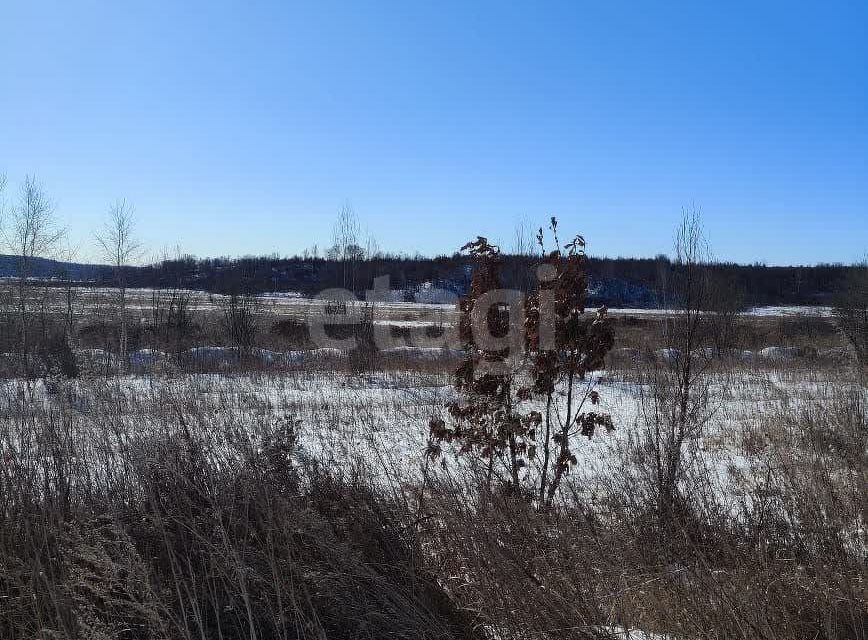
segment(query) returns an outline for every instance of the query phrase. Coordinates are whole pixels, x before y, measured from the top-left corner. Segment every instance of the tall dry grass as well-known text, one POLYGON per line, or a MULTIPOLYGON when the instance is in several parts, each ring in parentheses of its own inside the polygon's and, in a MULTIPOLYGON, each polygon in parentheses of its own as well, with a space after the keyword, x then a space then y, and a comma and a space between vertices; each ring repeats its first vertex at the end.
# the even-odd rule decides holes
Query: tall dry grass
MULTIPOLYGON (((445 374, 432 371, 374 372, 367 378, 307 371, 248 374, 252 386, 274 385, 286 400, 258 402, 233 374, 182 378, 10 381, 2 386, 0 456, 0 638, 447 638, 604 637, 626 627, 678 638, 865 639, 868 616, 868 471, 865 390, 849 376, 811 361, 760 371, 726 371, 726 394, 743 400, 743 416, 722 416, 723 430, 690 446, 679 481, 677 507, 661 520, 639 430, 633 424, 610 468, 578 468, 567 477, 559 501, 548 510, 493 487, 470 464, 424 467, 421 443, 414 469, 400 456, 362 457, 361 444, 375 450, 420 417, 406 408, 408 386, 418 385, 416 400, 423 413, 437 411, 438 396, 423 391, 446 382, 445 374), (750 463, 750 468, 721 480, 719 451, 710 445, 715 437, 750 463), (328 407, 308 389, 324 384, 341 390, 328 407), (374 410, 361 392, 373 385, 391 405, 374 410), (315 430, 319 451, 300 454, 299 436, 315 430)), ((625 371, 621 382, 637 382, 625 371)))
POLYGON ((401 509, 373 491, 367 479, 344 469, 327 469, 313 462, 301 466, 294 460, 298 423, 290 418, 263 421, 257 429, 237 429, 231 416, 224 420, 193 412, 180 402, 164 411, 138 405, 137 396, 117 393, 101 400, 78 397, 74 387, 57 386, 50 402, 31 384, 7 385, 0 479, 0 629, 1 638, 249 638, 448 638, 473 636, 471 628, 423 566, 417 542, 402 525, 401 509), (79 411, 88 411, 88 421, 80 421, 79 411))

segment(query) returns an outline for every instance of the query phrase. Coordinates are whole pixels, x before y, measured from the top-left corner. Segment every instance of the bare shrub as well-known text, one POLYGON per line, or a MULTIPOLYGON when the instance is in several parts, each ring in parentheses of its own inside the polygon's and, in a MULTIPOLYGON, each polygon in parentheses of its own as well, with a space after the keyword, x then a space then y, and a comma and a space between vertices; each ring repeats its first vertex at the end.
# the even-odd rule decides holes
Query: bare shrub
POLYGON ((302 320, 298 320, 291 318, 286 318, 273 323, 269 329, 269 333, 274 336, 286 341, 286 344, 292 348, 309 348, 312 346, 307 323, 302 320))
POLYGON ((704 339, 713 347, 716 358, 726 358, 738 347, 742 339, 742 334, 746 331, 745 323, 739 314, 744 308, 744 294, 735 282, 724 277, 718 273, 711 271, 709 277, 707 299, 703 305, 707 320, 704 339))
POLYGON ((356 373, 370 372, 376 369, 379 356, 375 338, 374 321, 374 306, 366 303, 362 303, 353 309, 357 317, 353 323, 345 326, 349 329, 355 343, 354 347, 349 353, 349 361, 351 369, 356 373))
POLYGON ((256 345, 259 329, 258 314, 253 296, 231 293, 225 301, 223 312, 223 328, 226 336, 232 345, 246 353, 256 345))

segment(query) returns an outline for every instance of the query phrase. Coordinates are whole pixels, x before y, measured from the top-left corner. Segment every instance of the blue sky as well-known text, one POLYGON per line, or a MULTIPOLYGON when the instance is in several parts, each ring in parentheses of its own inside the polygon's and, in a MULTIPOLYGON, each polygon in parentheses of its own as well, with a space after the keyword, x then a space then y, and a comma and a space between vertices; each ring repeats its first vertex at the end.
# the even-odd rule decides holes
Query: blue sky
POLYGON ((141 238, 153 253, 175 245, 198 255, 290 254, 327 241, 337 212, 347 200, 385 250, 448 253, 479 233, 508 244, 518 220, 537 224, 555 213, 564 228, 584 233, 594 254, 647 256, 670 251, 674 226, 683 207, 700 206, 717 256, 722 259, 780 264, 857 260, 868 250, 868 6, 861 2, 277 2, 34 2, 0 3, 0 166, 13 188, 28 173, 39 175, 82 258, 93 256, 92 237, 112 200, 123 196, 136 204, 141 238))

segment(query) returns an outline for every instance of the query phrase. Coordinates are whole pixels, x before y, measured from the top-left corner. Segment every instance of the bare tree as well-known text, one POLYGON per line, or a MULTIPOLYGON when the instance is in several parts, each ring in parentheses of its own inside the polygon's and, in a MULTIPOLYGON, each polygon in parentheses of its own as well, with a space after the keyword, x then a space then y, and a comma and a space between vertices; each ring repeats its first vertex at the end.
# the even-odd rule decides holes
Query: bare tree
POLYGON ((665 274, 665 296, 671 306, 670 315, 664 320, 664 349, 659 352, 655 363, 640 370, 640 403, 644 426, 640 439, 641 457, 651 463, 651 485, 661 522, 666 522, 675 515, 680 507, 679 484, 684 476, 690 446, 700 435, 710 416, 710 381, 708 376, 711 360, 709 350, 703 347, 703 339, 708 336, 709 310, 715 298, 708 268, 711 255, 699 212, 695 210, 685 211, 676 233, 674 260, 665 274))
POLYGON ((168 286, 165 320, 165 339, 168 344, 174 344, 173 348, 179 366, 183 366, 185 350, 189 348, 197 325, 194 318, 194 311, 192 307, 193 296, 189 287, 190 279, 195 268, 195 258, 188 254, 182 252, 181 247, 177 246, 172 257, 163 261, 161 267, 164 273, 163 278, 168 286))
POLYGON ((5 174, 0 174, 0 231, 2 233, 4 221, 5 223, 6 212, 5 189, 7 182, 5 174))
POLYGON ((120 356, 126 368, 128 364, 128 320, 126 310, 126 268, 141 255, 141 246, 134 236, 135 226, 134 207, 123 199, 115 202, 110 208, 108 217, 101 231, 96 234, 96 239, 104 258, 109 261, 114 270, 115 284, 118 291, 118 308, 120 316, 120 356))
POLYGON ((679 393, 677 409, 677 421, 684 426, 690 418, 691 402, 691 389, 694 378, 709 364, 703 360, 697 364, 703 331, 703 321, 712 299, 709 273, 710 251, 699 212, 695 209, 685 213, 676 234, 675 247, 674 297, 678 312, 671 322, 667 323, 670 358, 677 364, 679 393))
POLYGON ((536 283, 534 275, 534 267, 537 261, 535 239, 536 230, 524 219, 516 223, 509 255, 504 257, 504 275, 508 286, 527 293, 533 290, 536 283))
MULTIPOLYGON (((5 188, 7 183, 5 174, 0 174, 0 234, 2 234, 6 213, 5 188)), ((7 328, 9 325, 7 322, 8 315, 4 312, 0 317, 0 338, 3 344, 6 344, 7 336, 7 328)), ((5 309, 11 300, 11 294, 4 288, 0 293, 0 303, 5 309)), ((15 334, 14 328, 9 334, 15 334)))
POLYGON ((356 277, 358 264, 364 256, 364 250, 359 243, 359 237, 361 232, 358 220, 352 207, 347 203, 342 208, 333 229, 333 245, 329 252, 329 257, 339 261, 341 266, 342 284, 344 289, 356 290, 356 277))
POLYGON ((382 254, 382 250, 378 241, 371 231, 367 228, 365 236, 365 246, 363 250, 363 258, 370 259, 380 257, 382 254))
MULTIPOLYGON (((63 287, 64 297, 63 301, 64 331, 67 342, 70 343, 74 339, 75 331, 75 308, 78 296, 78 292, 73 284, 73 278, 69 271, 67 265, 62 265, 58 274, 63 282, 63 287)), ((66 244, 58 253, 58 258, 64 263, 74 263, 77 257, 77 249, 66 244)))
POLYGON ((535 250, 534 239, 534 230, 525 220, 521 220, 515 224, 512 248, 512 254, 519 256, 529 256, 533 255, 535 250))
POLYGON ((18 271, 17 304, 19 315, 21 341, 20 345, 25 373, 29 375, 30 371, 29 361, 30 349, 28 334, 28 285, 36 257, 52 257, 65 232, 57 223, 53 204, 35 177, 27 176, 21 186, 17 205, 12 208, 9 222, 6 232, 6 244, 9 249, 18 258, 18 271))

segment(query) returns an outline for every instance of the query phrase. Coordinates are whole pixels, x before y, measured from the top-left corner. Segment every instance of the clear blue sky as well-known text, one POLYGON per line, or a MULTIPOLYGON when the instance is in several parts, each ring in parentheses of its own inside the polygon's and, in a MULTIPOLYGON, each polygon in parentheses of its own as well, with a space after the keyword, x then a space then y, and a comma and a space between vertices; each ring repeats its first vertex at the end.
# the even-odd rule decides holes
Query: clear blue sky
POLYGON ((868 247, 868 4, 861 2, 357 2, 156 2, 5 2, 0 5, 0 166, 13 188, 29 172, 40 176, 82 257, 92 256, 92 234, 113 199, 123 196, 137 205, 142 239, 153 252, 176 244, 197 255, 292 253, 329 239, 332 223, 343 202, 350 201, 361 220, 388 251, 450 252, 477 233, 508 242, 518 219, 537 223, 556 213, 565 227, 586 234, 592 254, 649 255, 669 251, 681 207, 700 205, 718 258, 786 264, 857 260, 868 247))

